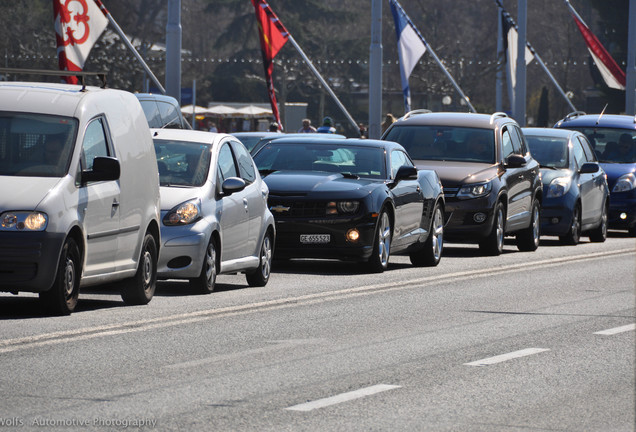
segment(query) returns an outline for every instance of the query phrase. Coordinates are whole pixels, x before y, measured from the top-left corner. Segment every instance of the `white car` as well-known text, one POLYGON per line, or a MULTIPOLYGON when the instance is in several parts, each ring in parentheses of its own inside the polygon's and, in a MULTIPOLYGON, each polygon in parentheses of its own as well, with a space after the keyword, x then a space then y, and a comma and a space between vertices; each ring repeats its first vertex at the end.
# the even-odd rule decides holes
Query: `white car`
POLYGON ((244 272, 249 286, 265 286, 270 276, 275 236, 275 223, 267 204, 269 190, 261 178, 249 153, 240 141, 231 135, 191 130, 165 129, 151 129, 159 168, 161 204, 161 230, 162 244, 158 267, 158 279, 188 279, 200 292, 209 293, 214 290, 217 274, 244 272))

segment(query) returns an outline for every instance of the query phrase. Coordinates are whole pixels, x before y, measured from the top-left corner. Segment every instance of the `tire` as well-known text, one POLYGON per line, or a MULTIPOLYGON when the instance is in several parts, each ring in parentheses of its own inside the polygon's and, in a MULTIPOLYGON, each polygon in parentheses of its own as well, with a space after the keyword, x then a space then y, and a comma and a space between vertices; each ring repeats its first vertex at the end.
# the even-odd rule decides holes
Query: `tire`
POLYGON ((505 230, 505 213, 503 205, 499 200, 495 206, 493 226, 491 231, 486 238, 479 243, 480 250, 486 255, 493 256, 497 256, 501 254, 503 250, 505 230))
POLYGON ((259 264, 258 268, 254 271, 246 274, 246 278, 247 282, 250 287, 262 287, 267 284, 270 277, 273 257, 273 240, 271 232, 269 230, 263 238, 262 244, 260 249, 259 264))
POLYGON ((604 205, 602 211, 599 226, 589 231, 589 237, 591 242, 605 242, 607 238, 608 226, 608 209, 607 205, 604 205))
POLYGON ((47 311, 56 315, 70 315, 75 309, 78 301, 80 285, 81 271, 81 257, 78 246, 74 239, 68 237, 63 246, 62 251, 58 265, 54 282, 52 286, 48 291, 39 293, 39 297, 47 311))
POLYGON ((205 256, 203 261, 200 275, 196 278, 190 279, 190 285, 198 292, 205 294, 209 294, 213 292, 215 288, 215 284, 217 273, 217 250, 218 248, 215 239, 211 237, 207 246, 205 256))
POLYGON ((155 238, 151 234, 147 233, 144 238, 143 244, 136 274, 131 278, 127 279, 122 282, 121 296, 125 303, 129 305, 144 305, 150 302, 154 294, 156 288, 157 274, 157 260, 158 256, 155 238))
POLYGON ((386 211, 382 211, 378 219, 378 224, 376 228, 375 236, 372 254, 368 262, 368 267, 371 272, 380 273, 387 269, 390 256, 390 250, 392 235, 392 230, 390 217, 386 211))
POLYGON ((413 265, 418 267, 425 266, 437 266, 441 259, 443 248, 443 240, 444 218, 442 208, 437 204, 436 204, 433 211, 429 233, 429 235, 422 249, 410 254, 410 260, 413 265))
POLYGON ((561 243, 565 245, 576 245, 579 243, 581 235, 581 212, 580 205, 577 203, 575 206, 572 217, 572 221, 569 228, 568 233, 564 235, 559 237, 561 243))
POLYGON ((529 227, 518 232, 516 236, 517 240, 517 246, 520 251, 534 251, 538 249, 540 238, 540 206, 539 201, 535 199, 532 206, 531 222, 529 227))

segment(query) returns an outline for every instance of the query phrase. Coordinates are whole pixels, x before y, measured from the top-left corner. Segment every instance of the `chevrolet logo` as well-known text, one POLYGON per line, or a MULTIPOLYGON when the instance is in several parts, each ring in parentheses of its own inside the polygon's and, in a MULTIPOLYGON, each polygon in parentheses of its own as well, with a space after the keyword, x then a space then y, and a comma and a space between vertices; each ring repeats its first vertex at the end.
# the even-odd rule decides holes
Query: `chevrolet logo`
POLYGON ((290 210, 290 208, 289 206, 278 205, 270 207, 270 211, 278 213, 286 212, 290 210))

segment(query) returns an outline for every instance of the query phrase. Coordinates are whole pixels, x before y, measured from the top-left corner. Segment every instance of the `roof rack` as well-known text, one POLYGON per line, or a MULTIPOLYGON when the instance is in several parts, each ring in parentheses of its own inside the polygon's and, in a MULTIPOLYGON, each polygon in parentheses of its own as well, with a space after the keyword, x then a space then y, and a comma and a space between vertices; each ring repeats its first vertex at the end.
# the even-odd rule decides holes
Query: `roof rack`
POLYGON ((432 113, 432 111, 428 109, 418 109, 410 111, 403 116, 402 119, 405 120, 414 115, 423 114, 432 113))
POLYGON ((10 68, 0 68, 0 73, 22 74, 56 76, 76 76, 81 83, 82 87, 81 91, 85 91, 86 87, 84 76, 96 76, 101 80, 102 84, 101 88, 106 88, 106 73, 104 72, 71 71, 64 70, 56 71, 32 69, 10 68))
POLYGON ((563 121, 567 121, 582 115, 586 115, 587 114, 583 111, 575 111, 568 114, 564 117, 563 121))
POLYGON ((491 124, 498 118, 505 118, 510 117, 504 112, 495 112, 491 115, 490 120, 490 124, 491 124))

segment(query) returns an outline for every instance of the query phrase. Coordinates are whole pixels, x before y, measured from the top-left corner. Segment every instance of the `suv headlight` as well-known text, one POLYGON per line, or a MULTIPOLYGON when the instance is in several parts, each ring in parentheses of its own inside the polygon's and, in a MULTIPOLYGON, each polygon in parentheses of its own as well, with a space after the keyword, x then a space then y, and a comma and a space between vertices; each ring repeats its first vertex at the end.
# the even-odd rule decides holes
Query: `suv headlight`
POLYGON ((337 202, 333 201, 327 204, 326 213, 327 215, 348 214, 353 214, 357 212, 359 208, 360 203, 357 201, 341 201, 337 202))
POLYGON ((492 188, 492 182, 484 182, 486 183, 481 183, 465 185, 461 187, 457 194, 457 198, 475 198, 482 197, 487 195, 491 192, 492 188))
POLYGON ((39 212, 16 211, 14 212, 5 212, 0 215, 0 230, 5 231, 43 231, 46 229, 48 222, 48 217, 45 213, 39 212))
POLYGON ((629 173, 620 177, 617 181, 615 185, 612 190, 612 193, 620 192, 624 192, 632 190, 636 188, 636 177, 633 173, 629 173))
POLYGON ((201 218, 201 210, 199 200, 191 200, 180 204, 169 211, 163 219, 164 225, 169 226, 185 225, 194 223, 201 218))
POLYGON ((549 185, 547 193, 547 198, 554 198, 564 196, 568 192, 570 188, 572 183, 570 177, 559 177, 552 180, 549 185))

